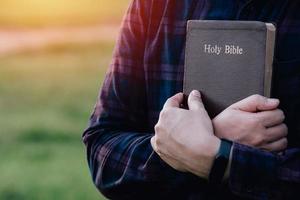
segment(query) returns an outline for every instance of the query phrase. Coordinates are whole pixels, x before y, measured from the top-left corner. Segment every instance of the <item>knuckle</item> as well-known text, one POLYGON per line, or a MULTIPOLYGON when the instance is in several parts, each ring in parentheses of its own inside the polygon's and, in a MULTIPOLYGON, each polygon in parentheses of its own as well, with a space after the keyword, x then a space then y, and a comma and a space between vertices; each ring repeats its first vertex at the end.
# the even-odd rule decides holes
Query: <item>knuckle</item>
POLYGON ((163 109, 160 113, 160 118, 164 119, 165 118, 168 116, 169 112, 170 109, 168 108, 163 109))
POLYGON ((275 128, 273 132, 276 131, 274 132, 278 134, 282 137, 286 137, 288 134, 288 129, 286 125, 284 124, 279 125, 276 129, 275 128))
POLYGON ((160 137, 156 137, 155 143, 156 151, 160 153, 161 153, 161 150, 162 142, 160 137))
POLYGON ((282 130, 285 135, 289 134, 288 133, 288 128, 286 124, 282 124, 282 130))
POLYGON ((167 98, 166 102, 170 102, 174 100, 172 99, 174 98, 170 97, 168 98, 167 98))
POLYGON ((151 140, 151 144, 154 151, 158 153, 159 149, 157 145, 157 137, 154 138, 156 139, 152 138, 151 140))
POLYGON ((165 103, 166 104, 172 104, 178 102, 176 100, 176 96, 177 95, 173 96, 167 99, 165 103))
POLYGON ((262 96, 258 94, 255 94, 250 97, 255 101, 259 101, 263 99, 263 97, 262 96))
POLYGON ((285 117, 285 115, 283 111, 284 110, 278 109, 278 111, 280 115, 280 116, 285 117))
POLYGON ((159 140, 161 139, 164 129, 163 126, 162 127, 160 123, 159 123, 157 124, 156 124, 154 128, 155 130, 156 139, 159 140))
POLYGON ((262 121, 264 121, 260 118, 262 117, 256 117, 258 116, 254 117, 251 117, 248 122, 249 124, 250 125, 254 127, 260 127, 262 125, 262 121))
POLYGON ((287 148, 288 144, 288 142, 287 138, 284 138, 282 141, 282 146, 285 148, 287 148))
POLYGON ((165 138, 165 128, 160 124, 162 123, 157 123, 159 124, 156 124, 154 128, 155 130, 155 135, 156 139, 155 141, 157 149, 161 149, 160 148, 164 142, 165 138))
POLYGON ((161 128, 159 123, 157 123, 154 128, 156 134, 160 132, 161 128))
POLYGON ((278 110, 278 114, 281 120, 284 121, 285 119, 285 115, 283 111, 282 110, 278 110))
POLYGON ((253 141, 253 145, 257 147, 257 146, 261 146, 261 145, 265 144, 266 140, 266 138, 262 135, 258 134, 260 135, 257 135, 253 141))

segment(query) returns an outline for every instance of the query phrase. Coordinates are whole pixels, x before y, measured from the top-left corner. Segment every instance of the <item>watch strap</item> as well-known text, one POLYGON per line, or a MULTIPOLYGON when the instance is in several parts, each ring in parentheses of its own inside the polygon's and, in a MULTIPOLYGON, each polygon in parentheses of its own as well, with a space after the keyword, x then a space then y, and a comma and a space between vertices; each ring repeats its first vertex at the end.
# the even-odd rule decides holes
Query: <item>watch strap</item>
POLYGON ((212 184, 218 185, 221 184, 229 161, 231 149, 232 148, 233 142, 225 139, 221 139, 221 142, 220 147, 213 163, 209 176, 209 182, 212 184))

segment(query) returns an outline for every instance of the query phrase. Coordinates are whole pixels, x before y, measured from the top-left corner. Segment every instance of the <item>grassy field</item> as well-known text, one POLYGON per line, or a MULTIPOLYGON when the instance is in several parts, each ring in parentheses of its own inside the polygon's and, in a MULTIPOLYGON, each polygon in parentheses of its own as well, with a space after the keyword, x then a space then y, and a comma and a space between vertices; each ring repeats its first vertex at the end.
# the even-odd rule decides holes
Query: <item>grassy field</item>
POLYGON ((0 26, 17 27, 36 27, 45 26, 78 25, 82 25, 98 23, 111 23, 118 22, 130 0, 109 1, 105 0, 56 0, 1 0, 0 5, 0 26))
MULTIPOLYGON (((29 51, 4 57, 0 54, 0 178, 0 200, 85 200, 104 199, 94 186, 91 180, 86 160, 85 148, 81 140, 81 134, 86 127, 112 54, 113 42, 108 41, 85 45, 71 44, 65 44, 58 46, 52 46, 36 51, 29 51)), ((0 31, 10 27, 15 28, 33 28, 59 26, 77 26, 95 24, 118 24, 130 0, 113 1, 101 0, 0 0, 0 31)))
POLYGON ((21 54, 8 56, 0 59, 0 178, 0 200, 51 200, 55 199, 64 200, 83 200, 102 199, 94 187, 90 178, 85 155, 85 149, 81 141, 81 135, 86 125, 96 99, 98 91, 109 63, 113 46, 112 42, 81 46, 69 44, 44 49, 37 52, 26 52, 21 54))

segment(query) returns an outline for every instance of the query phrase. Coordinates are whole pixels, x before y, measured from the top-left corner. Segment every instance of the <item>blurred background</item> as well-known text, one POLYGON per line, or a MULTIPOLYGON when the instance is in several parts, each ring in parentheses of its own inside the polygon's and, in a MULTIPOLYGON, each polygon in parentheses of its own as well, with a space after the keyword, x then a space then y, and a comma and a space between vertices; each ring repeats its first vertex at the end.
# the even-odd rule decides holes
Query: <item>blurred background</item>
POLYGON ((81 141, 81 135, 86 126, 112 55, 113 46, 117 35, 122 17, 125 12, 130 0, 113 1, 99 0, 0 0, 0 7, 0 200, 7 200, 49 200, 58 199, 67 200, 104 199, 93 186, 87 165, 84 146, 81 141))

